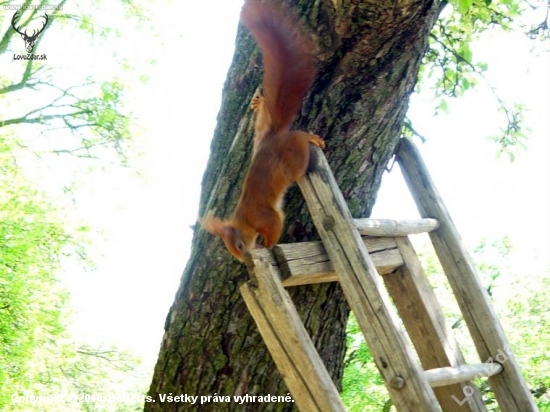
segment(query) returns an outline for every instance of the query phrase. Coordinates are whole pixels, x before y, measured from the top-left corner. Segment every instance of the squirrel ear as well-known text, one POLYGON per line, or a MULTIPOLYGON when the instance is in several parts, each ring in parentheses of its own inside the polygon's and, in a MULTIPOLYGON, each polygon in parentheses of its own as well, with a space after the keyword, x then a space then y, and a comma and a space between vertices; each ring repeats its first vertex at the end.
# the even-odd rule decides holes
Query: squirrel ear
POLYGON ((207 231, 214 235, 216 235, 220 236, 223 227, 223 223, 220 219, 212 217, 208 217, 210 218, 205 218, 200 220, 199 222, 202 227, 207 231))
POLYGON ((212 234, 223 238, 229 235, 232 231, 232 227, 225 222, 218 218, 210 217, 205 219, 201 219, 199 222, 203 228, 212 234))

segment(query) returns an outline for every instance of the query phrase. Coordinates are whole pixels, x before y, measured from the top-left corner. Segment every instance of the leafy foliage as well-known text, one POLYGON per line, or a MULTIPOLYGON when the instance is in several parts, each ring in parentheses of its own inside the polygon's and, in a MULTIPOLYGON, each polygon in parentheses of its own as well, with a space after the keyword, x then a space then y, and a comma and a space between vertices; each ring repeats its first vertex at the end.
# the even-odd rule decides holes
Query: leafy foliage
POLYGON ((502 318, 507 320, 504 325, 515 353, 524 374, 529 384, 538 406, 541 411, 550 411, 550 312, 549 307, 550 285, 549 272, 541 276, 529 276, 518 278, 512 287, 515 292, 513 296, 501 311, 502 318))
MULTIPOLYGON (((59 336, 64 329, 61 325, 62 313, 60 309, 66 301, 66 294, 58 286, 55 274, 59 267, 59 258, 70 241, 70 237, 65 231, 55 213, 40 194, 19 174, 10 155, 10 148, 5 140, 0 140, 0 229, 0 310, 2 314, 0 318, 0 388, 13 387, 19 382, 23 382, 28 369, 28 362, 35 348, 43 345, 59 336)), ((0 405, 6 400, 2 398, 3 392, 0 396, 0 405)))
MULTIPOLYGON (((543 42, 549 39, 548 20, 548 10, 550 6, 546 5, 545 16, 543 22, 534 27, 522 23, 522 17, 527 11, 543 9, 545 5, 532 6, 528 3, 515 0, 454 0, 444 3, 440 17, 432 31, 428 50, 424 58, 424 62, 416 88, 427 87, 433 90, 436 102, 435 114, 449 112, 447 99, 459 97, 472 88, 482 85, 489 88, 505 118, 505 125, 498 135, 488 137, 499 145, 499 154, 506 154, 513 161, 518 150, 524 149, 527 137, 523 120, 524 106, 518 103, 508 102, 502 98, 486 76, 487 63, 475 56, 472 50, 472 45, 490 30, 513 31, 521 30, 528 36, 543 42)), ((416 135, 425 140, 408 121, 403 132, 407 136, 416 135)))
MULTIPOLYGON (((144 388, 129 387, 125 382, 128 373, 135 373, 139 360, 129 354, 113 348, 94 348, 74 342, 70 337, 67 329, 69 314, 67 310, 68 295, 61 286, 56 274, 60 271, 61 260, 77 252, 82 256, 79 233, 86 231, 86 227, 79 227, 73 232, 63 221, 59 214, 44 195, 34 188, 22 174, 14 161, 13 149, 16 143, 0 136, 0 359, 0 411, 30 411, 28 404, 11 402, 11 395, 38 394, 102 394, 106 396, 113 393, 113 388, 126 388, 127 393, 142 393, 144 388)), ((114 410, 110 406, 98 403, 67 404, 36 405, 37 410, 44 411, 71 410, 94 411, 114 410)), ((117 411, 136 411, 141 407, 140 399, 130 402, 117 404, 117 411)))
POLYGON ((389 398, 382 378, 366 345, 362 333, 352 312, 349 318, 346 332, 347 346, 346 356, 344 366, 344 374, 342 384, 342 398, 348 411, 353 412, 378 412, 384 410, 389 406, 389 398))
MULTIPOLYGON (((11 61, 11 69, 0 74, 0 99, 10 96, 11 115, 3 114, 0 118, 0 127, 25 124, 42 126, 40 133, 59 145, 49 150, 57 154, 71 154, 79 157, 99 158, 103 148, 114 149, 123 165, 127 163, 124 147, 131 137, 129 126, 129 114, 123 111, 123 84, 116 78, 100 81, 83 76, 78 84, 63 85, 62 81, 52 75, 56 70, 50 61, 30 60, 11 61), (67 132, 76 139, 60 141, 59 136, 67 132), (46 96, 52 96, 46 102, 38 104, 27 102, 44 101, 46 96)), ((108 37, 111 30, 96 23, 88 12, 77 15, 65 13, 62 9, 67 0, 60 2, 57 9, 50 12, 49 22, 37 40, 35 47, 36 54, 40 41, 53 27, 74 26, 82 32, 87 32, 92 36, 108 37)), ((20 38, 9 25, 0 40, 0 54, 18 50, 20 38)), ((24 11, 22 21, 29 22, 43 12, 38 7, 24 11)), ((10 21, 10 9, 0 9, 0 19, 10 21)), ((127 6, 133 15, 140 16, 140 11, 130 3, 127 6)), ((41 1, 38 6, 47 5, 48 1, 41 1)), ((27 0, 23 6, 30 4, 27 0)))
MULTIPOLYGON (((64 396, 59 402, 48 404, 42 403, 36 406, 36 410, 49 412, 60 411, 102 412, 106 411, 127 412, 143 410, 140 394, 144 393, 145 388, 134 387, 135 379, 128 379, 130 374, 137 374, 138 359, 126 352, 122 352, 115 348, 92 348, 87 345, 80 345, 65 336, 62 340, 46 347, 37 349, 32 358, 32 366, 29 370, 26 377, 27 381, 31 383, 28 388, 12 388, 11 392, 19 395, 30 394, 59 394, 64 396), (126 395, 126 399, 115 402, 112 397, 126 395), (72 399, 81 399, 77 403, 72 399)), ((10 402, 5 409, 11 412, 28 411, 28 405, 10 402)))
MULTIPOLYGON (((11 395, 38 394, 111 394, 115 388, 138 394, 146 388, 128 387, 128 373, 135 373, 140 360, 115 348, 95 348, 73 341, 67 329, 69 320, 68 295, 58 280, 62 260, 76 256, 87 258, 80 238, 87 230, 86 226, 72 228, 66 219, 39 190, 35 189, 20 171, 18 162, 29 158, 21 155, 22 149, 39 155, 37 159, 45 152, 95 159, 108 156, 114 150, 122 164, 126 164, 126 143, 130 140, 129 117, 123 110, 124 87, 117 78, 100 79, 88 77, 84 72, 67 80, 60 75, 54 61, 14 60, 0 73, 0 99, 4 102, 0 116, 0 244, 0 411, 29 411, 29 404, 11 403, 11 395), (17 132, 19 139, 10 139, 17 132)), ((40 42, 50 33, 63 26, 73 27, 92 36, 106 38, 111 32, 92 20, 89 7, 74 15, 64 10, 65 0, 61 0, 56 10, 49 10, 49 22, 36 42, 34 53, 41 53, 40 42)), ((33 410, 48 411, 82 410, 87 411, 113 410, 122 411, 139 410, 142 402, 137 401, 114 405, 97 403, 35 405, 33 410)), ((12 52, 21 53, 22 42, 16 32, 8 24, 4 32, 0 34, 0 55, 7 58, 12 52)), ((22 2, 21 22, 23 27, 41 13, 40 7, 49 3, 43 0, 30 9, 31 0, 22 2)), ((13 11, 0 7, 0 19, 10 22, 13 11)), ((131 14, 139 17, 139 10, 129 2, 123 2, 131 14)))

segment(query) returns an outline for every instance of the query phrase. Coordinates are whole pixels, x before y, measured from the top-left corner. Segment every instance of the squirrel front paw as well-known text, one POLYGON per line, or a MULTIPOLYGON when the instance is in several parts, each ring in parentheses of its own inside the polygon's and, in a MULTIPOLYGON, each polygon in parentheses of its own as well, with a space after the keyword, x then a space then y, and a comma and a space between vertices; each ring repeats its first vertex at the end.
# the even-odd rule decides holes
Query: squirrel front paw
POLYGON ((261 92, 260 89, 256 89, 256 90, 252 98, 250 103, 250 107, 253 111, 257 111, 262 104, 263 102, 263 97, 261 92))

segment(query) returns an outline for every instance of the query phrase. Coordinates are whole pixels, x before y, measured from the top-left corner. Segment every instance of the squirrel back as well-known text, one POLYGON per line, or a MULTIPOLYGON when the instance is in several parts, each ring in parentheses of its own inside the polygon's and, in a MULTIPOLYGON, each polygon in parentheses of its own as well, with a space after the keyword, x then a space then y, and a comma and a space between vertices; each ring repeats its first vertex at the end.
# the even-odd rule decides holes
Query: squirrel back
POLYGON ((201 224, 207 231, 222 238, 227 248, 233 256, 242 261, 246 252, 257 246, 256 241, 259 235, 263 237, 265 246, 271 248, 277 243, 283 230, 284 214, 282 210, 282 203, 285 192, 291 184, 302 177, 306 172, 310 156, 310 143, 324 148, 324 142, 318 135, 290 129, 290 125, 299 111, 304 96, 311 84, 316 72, 311 40, 302 26, 278 0, 263 2, 259 0, 245 0, 240 19, 251 32, 261 49, 264 63, 263 94, 255 93, 251 102, 251 108, 256 111, 254 146, 253 154, 240 197, 231 219, 225 221, 211 216, 201 220, 201 224))

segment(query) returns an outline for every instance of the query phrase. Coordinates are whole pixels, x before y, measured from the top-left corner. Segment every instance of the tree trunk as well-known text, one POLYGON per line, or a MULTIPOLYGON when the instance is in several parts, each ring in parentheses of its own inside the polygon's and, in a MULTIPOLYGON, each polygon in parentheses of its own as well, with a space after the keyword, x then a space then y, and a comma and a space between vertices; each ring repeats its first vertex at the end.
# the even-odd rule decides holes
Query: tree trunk
MULTIPOLYGON (((318 39, 318 75, 304 102, 296 127, 319 134, 327 143, 326 156, 354 217, 369 217, 383 172, 394 151, 428 40, 428 35, 439 13, 440 3, 436 1, 321 0, 317 2, 301 0, 290 2, 318 39)), ((287 390, 239 293, 239 286, 249 277, 244 266, 231 257, 221 240, 197 227, 194 235, 192 252, 173 305, 167 317, 164 335, 149 394, 157 401, 145 404, 145 411, 222 410, 292 410, 293 403, 220 403, 213 400, 200 405, 200 396, 266 395, 288 394, 287 390), (197 403, 160 401, 159 394, 199 396, 197 403)), ((222 105, 211 149, 212 153, 203 180, 200 215, 213 211, 217 216, 226 218, 231 214, 238 198, 251 153, 253 129, 249 102, 254 91, 261 83, 262 68, 261 55, 247 30, 239 30, 236 42, 236 51, 224 89, 222 105)), ((310 334, 336 384, 340 388, 345 348, 345 329, 349 309, 337 283, 293 288, 289 291, 310 334)), ((286 196, 286 225, 282 243, 311 240, 317 237, 300 192, 293 186, 286 196)))

